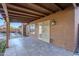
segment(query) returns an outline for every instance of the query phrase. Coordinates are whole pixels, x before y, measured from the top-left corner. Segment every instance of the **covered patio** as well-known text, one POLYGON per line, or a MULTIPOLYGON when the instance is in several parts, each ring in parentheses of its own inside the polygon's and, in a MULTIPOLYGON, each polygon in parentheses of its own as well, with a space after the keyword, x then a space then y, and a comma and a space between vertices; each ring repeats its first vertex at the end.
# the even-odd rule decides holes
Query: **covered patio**
POLYGON ((5 19, 6 25, 6 49, 4 55, 5 56, 60 56, 58 55, 65 56, 74 55, 74 53, 76 50, 78 45, 76 44, 78 43, 77 40, 77 35, 78 29, 77 31, 78 22, 77 24, 78 20, 78 16, 77 16, 79 8, 78 10, 78 8, 79 4, 77 3, 37 3, 39 4, 35 3, 7 3, 8 4, 3 3, 1 4, 0 5, 0 13, 2 14, 4 21, 5 19), (19 23, 20 22, 22 23, 21 30, 20 29, 22 36, 12 39, 10 39, 10 22, 15 22, 19 23))
POLYGON ((6 49, 4 56, 73 56, 74 55, 73 52, 68 51, 62 48, 55 46, 53 46, 53 45, 46 42, 42 41, 38 39, 36 39, 32 37, 25 37, 21 38, 11 39, 9 44, 10 46, 10 47, 6 49), (16 42, 17 42, 17 43, 16 44, 16 42))

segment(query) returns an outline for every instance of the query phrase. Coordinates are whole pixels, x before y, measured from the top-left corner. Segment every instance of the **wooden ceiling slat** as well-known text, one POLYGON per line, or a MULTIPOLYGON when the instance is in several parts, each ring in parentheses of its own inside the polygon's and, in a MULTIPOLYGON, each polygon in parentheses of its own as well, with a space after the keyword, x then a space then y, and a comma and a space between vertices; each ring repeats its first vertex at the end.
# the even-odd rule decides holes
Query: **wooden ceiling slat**
POLYGON ((26 8, 30 10, 31 10, 41 13, 45 15, 46 15, 48 14, 45 14, 49 12, 44 13, 46 12, 44 11, 48 11, 46 9, 39 7, 36 5, 35 5, 32 3, 28 4, 30 3, 17 3, 19 4, 15 3, 13 4, 21 7, 26 8))
MULTIPOLYGON (((60 3, 51 3, 51 4, 50 3, 39 3, 38 5, 37 3, 15 3, 15 4, 12 4, 10 3, 10 4, 9 3, 7 5, 8 6, 8 14, 9 14, 9 16, 12 22, 14 21, 14 22, 30 22, 46 16, 49 15, 55 12, 58 12, 58 11, 62 10, 62 11, 68 7, 72 7, 73 5, 72 4, 66 4, 66 3, 63 3, 63 4, 61 3, 61 4, 60 3)), ((0 13, 2 13, 5 16, 4 11, 2 9, 0 9, 0 13)), ((76 4, 78 6, 78 4, 76 4)), ((0 7, 0 8, 2 8, 0 7)))
POLYGON ((32 18, 32 17, 20 15, 10 14, 9 12, 9 16, 21 17, 32 18))
POLYGON ((38 16, 32 15, 25 13, 24 13, 17 11, 12 10, 8 10, 8 12, 13 13, 20 14, 28 16, 36 17, 40 17, 38 16))
POLYGON ((27 16, 20 15, 14 14, 10 14, 9 12, 9 15, 16 16, 27 17, 27 16))
MULTIPOLYGON (((12 10, 8 10, 8 12, 9 14, 20 15, 24 17, 40 17, 38 16, 32 15, 20 12, 17 12, 12 10)), ((1 9, 0 7, 0 13, 4 15, 5 15, 5 14, 2 7, 1 9)))
POLYGON ((11 12, 9 12, 9 14, 20 15, 20 16, 29 17, 34 17, 36 16, 31 16, 23 14, 11 12))
POLYGON ((10 17, 11 21, 12 22, 16 21, 17 22, 23 22, 27 23, 37 18, 24 18, 14 17, 10 17))
POLYGON ((18 11, 22 11, 33 15, 45 16, 47 15, 34 11, 27 8, 25 8, 18 6, 10 4, 7 4, 8 8, 12 8, 18 10, 18 11))
POLYGON ((32 4, 35 5, 46 10, 51 13, 54 11, 50 10, 42 5, 37 3, 32 4))
POLYGON ((34 3, 31 3, 26 5, 31 6, 35 8, 31 8, 41 12, 42 13, 43 13, 47 15, 51 13, 51 11, 50 11, 46 8, 40 6, 34 3))
MULTIPOLYGON (((10 13, 9 12, 9 16, 13 16, 20 17, 26 17, 31 18, 33 17, 21 15, 10 13)), ((4 15, 6 14, 2 13, 0 14, 4 15)))

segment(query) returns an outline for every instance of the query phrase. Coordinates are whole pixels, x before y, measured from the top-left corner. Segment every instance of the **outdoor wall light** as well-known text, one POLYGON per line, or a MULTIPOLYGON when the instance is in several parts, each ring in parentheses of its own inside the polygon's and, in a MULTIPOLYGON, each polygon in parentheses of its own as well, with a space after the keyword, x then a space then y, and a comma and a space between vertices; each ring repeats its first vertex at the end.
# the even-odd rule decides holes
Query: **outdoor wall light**
POLYGON ((51 21, 51 25, 56 25, 56 21, 54 19, 51 21))

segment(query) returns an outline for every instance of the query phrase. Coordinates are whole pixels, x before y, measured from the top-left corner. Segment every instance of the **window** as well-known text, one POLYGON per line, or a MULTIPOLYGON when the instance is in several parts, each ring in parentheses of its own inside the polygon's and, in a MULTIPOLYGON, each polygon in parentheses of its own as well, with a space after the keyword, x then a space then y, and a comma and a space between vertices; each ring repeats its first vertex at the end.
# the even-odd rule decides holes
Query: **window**
POLYGON ((35 34, 35 24, 30 24, 29 27, 30 32, 33 34, 35 34))

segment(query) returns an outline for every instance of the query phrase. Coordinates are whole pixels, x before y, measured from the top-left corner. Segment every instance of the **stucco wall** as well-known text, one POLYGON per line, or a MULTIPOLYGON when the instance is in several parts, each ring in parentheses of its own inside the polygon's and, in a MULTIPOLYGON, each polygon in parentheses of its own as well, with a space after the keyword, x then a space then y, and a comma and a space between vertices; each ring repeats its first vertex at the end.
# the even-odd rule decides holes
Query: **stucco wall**
POLYGON ((73 9, 69 9, 61 12, 59 12, 53 15, 53 17, 56 21, 56 25, 55 26, 51 26, 51 43, 53 43, 53 44, 58 46, 61 47, 62 47, 68 50, 73 51, 74 51, 75 47, 74 36, 74 32, 75 24, 74 19, 75 21, 74 16, 74 10, 73 9))
MULTIPOLYGON (((49 27, 51 27, 50 30, 51 28, 50 35, 50 43, 59 47, 62 47, 68 50, 73 51, 75 50, 75 44, 74 40, 75 42, 74 35, 75 30, 74 27, 75 29, 74 15, 74 9, 72 8, 67 8, 66 10, 57 12, 57 13, 52 14, 48 16, 37 20, 30 23, 34 23, 37 24, 42 21, 50 20, 54 19, 56 21, 56 25, 52 26, 49 27)), ((38 25, 36 28, 36 34, 35 34, 38 39, 38 25)))

